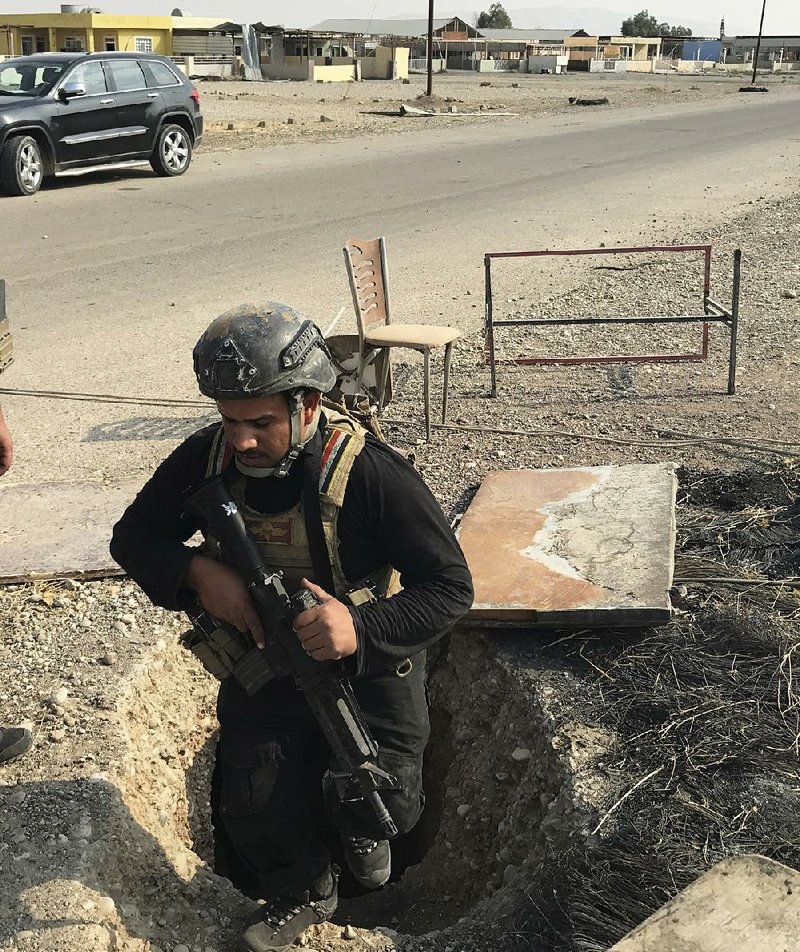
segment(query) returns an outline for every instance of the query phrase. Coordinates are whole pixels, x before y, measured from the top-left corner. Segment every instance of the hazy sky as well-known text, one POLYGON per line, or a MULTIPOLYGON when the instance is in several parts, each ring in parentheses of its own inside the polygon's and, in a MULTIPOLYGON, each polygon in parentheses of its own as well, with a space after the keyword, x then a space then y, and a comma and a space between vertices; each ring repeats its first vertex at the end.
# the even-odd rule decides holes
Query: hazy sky
MULTIPOLYGON (((188 13, 254 22, 279 23, 289 26, 306 26, 328 17, 389 17, 399 15, 426 16, 426 0, 293 0, 289 3, 270 0, 187 0, 133 0, 90 0, 107 12, 169 14, 175 4, 188 13)), ((619 0, 578 0, 573 4, 557 0, 507 0, 504 5, 513 14, 514 10, 559 5, 562 9, 597 8, 619 11, 623 18, 645 7, 660 20, 671 22, 691 20, 717 24, 724 13, 728 35, 757 33, 762 0, 619 0)), ((800 0, 766 0, 765 34, 800 34, 800 0)), ((42 12, 59 9, 58 3, 51 0, 1 0, 3 13, 42 12)), ((489 5, 473 0, 463 6, 456 0, 437 0, 436 11, 445 14, 459 12, 465 17, 489 5)), ((531 24, 514 21, 518 26, 543 26, 547 24, 531 24)), ((552 23, 555 28, 567 25, 552 23)))

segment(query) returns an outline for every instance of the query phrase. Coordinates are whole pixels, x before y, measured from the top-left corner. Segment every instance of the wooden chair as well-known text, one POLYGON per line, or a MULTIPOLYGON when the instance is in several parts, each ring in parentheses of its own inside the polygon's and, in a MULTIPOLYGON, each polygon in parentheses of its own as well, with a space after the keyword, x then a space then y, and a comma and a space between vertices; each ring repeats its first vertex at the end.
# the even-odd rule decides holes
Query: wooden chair
POLYGON ((376 350, 386 349, 387 355, 378 389, 379 398, 378 411, 383 410, 390 371, 389 350, 395 346, 422 352, 424 361, 424 393, 425 417, 427 440, 431 438, 430 393, 430 353, 435 348, 445 346, 444 361, 442 423, 446 422, 450 365, 453 343, 461 334, 457 329, 445 326, 391 323, 391 319, 385 239, 381 237, 371 240, 348 239, 343 249, 357 322, 360 344, 358 385, 360 390, 364 369, 371 361, 376 350))

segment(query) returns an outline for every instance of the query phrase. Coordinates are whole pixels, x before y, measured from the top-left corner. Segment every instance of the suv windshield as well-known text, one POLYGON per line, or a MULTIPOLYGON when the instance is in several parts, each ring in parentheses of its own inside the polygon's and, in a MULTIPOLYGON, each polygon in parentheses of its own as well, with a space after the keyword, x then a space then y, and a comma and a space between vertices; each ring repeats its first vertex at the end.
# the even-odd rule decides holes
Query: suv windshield
POLYGON ((68 63, 26 57, 24 58, 0 62, 0 96, 23 96, 34 97, 44 95, 49 92, 64 70, 68 63))

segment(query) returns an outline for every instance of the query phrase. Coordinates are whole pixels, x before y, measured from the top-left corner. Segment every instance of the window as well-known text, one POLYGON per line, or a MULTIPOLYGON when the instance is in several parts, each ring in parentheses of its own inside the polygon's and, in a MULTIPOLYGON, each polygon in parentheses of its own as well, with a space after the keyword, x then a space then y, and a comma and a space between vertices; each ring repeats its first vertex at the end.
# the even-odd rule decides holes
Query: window
POLYGON ((23 56, 27 56, 32 55, 33 51, 33 36, 21 36, 21 50, 23 56))
POLYGON ((0 62, 0 94, 9 95, 26 95, 31 96, 42 95, 49 91, 63 70, 63 64, 39 61, 35 60, 15 60, 13 65, 5 67, 0 62))
POLYGON ((114 85, 119 92, 138 90, 146 87, 145 77, 139 64, 136 60, 123 59, 107 61, 106 68, 110 70, 114 85))
POLYGON ((135 39, 135 51, 139 53, 153 53, 153 42, 152 37, 138 36, 135 39))
POLYGON ((159 61, 142 61, 141 65, 144 71, 146 78, 148 87, 167 86, 179 85, 179 81, 167 64, 159 61))
POLYGON ((82 83, 85 87, 87 95, 98 95, 106 93, 108 91, 105 74, 102 66, 99 61, 92 61, 80 64, 66 77, 66 82, 73 82, 82 83))
POLYGON ((65 37, 64 50, 66 52, 85 52, 85 39, 81 36, 65 37))
POLYGON ((113 52, 117 50, 117 44, 115 36, 106 36, 104 39, 104 45, 105 51, 109 52, 113 52))
POLYGON ((47 51, 47 47, 46 38, 42 36, 37 36, 35 40, 36 52, 38 53, 42 53, 47 51))

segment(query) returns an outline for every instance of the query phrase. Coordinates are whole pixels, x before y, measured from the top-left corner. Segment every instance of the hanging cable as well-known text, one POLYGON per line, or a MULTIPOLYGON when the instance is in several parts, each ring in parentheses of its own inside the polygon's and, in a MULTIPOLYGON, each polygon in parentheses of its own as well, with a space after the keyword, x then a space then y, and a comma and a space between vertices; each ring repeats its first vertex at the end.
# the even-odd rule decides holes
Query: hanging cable
MULTIPOLYGON (((796 442, 739 438, 713 437, 701 435, 693 435, 690 439, 670 440, 635 440, 589 433, 555 430, 522 430, 451 424, 435 424, 431 426, 436 429, 533 438, 559 438, 609 443, 618 445, 654 448, 679 448, 713 444, 728 445, 736 447, 776 453, 783 456, 800 458, 800 453, 783 447, 791 447, 800 450, 800 445, 796 442)), ((413 421, 404 421, 384 418, 380 421, 384 425, 415 425, 413 421)))

